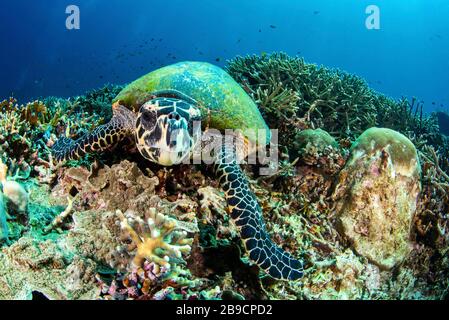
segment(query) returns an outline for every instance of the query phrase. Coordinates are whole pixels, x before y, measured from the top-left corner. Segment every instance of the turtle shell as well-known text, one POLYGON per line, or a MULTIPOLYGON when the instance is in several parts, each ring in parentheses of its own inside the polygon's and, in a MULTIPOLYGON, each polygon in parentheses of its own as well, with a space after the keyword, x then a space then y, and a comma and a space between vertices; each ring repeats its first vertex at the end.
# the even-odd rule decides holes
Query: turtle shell
MULTIPOLYGON (((175 90, 189 96, 198 102, 203 115, 203 123, 207 123, 210 128, 214 128, 222 131, 226 129, 241 130, 243 134, 255 143, 257 140, 256 136, 248 134, 244 130, 258 130, 262 129, 269 130, 256 104, 251 98, 233 78, 222 69, 209 63, 199 62, 181 62, 154 71, 133 82, 123 89, 115 99, 113 103, 118 103, 137 112, 144 103, 150 99, 152 93, 167 90, 175 90)), ((270 139, 269 131, 265 131, 264 143, 268 143, 270 139)))

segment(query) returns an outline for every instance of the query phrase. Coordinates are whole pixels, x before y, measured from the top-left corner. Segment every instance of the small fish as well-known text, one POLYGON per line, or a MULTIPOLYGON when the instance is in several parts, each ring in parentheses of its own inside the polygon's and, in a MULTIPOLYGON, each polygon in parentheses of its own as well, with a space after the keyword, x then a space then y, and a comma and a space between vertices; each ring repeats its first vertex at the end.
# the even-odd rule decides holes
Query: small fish
POLYGON ((259 29, 259 33, 263 32, 261 31, 263 30, 259 29))
POLYGON ((432 102, 432 105, 436 105, 436 103, 434 102, 432 102))
POLYGON ((219 57, 215 59, 216 62, 220 62, 221 60, 219 57))
POLYGON ((278 27, 274 25, 270 25, 270 28, 275 29, 278 27))
POLYGON ((319 11, 314 11, 313 14, 315 15, 317 15, 321 12, 319 11))

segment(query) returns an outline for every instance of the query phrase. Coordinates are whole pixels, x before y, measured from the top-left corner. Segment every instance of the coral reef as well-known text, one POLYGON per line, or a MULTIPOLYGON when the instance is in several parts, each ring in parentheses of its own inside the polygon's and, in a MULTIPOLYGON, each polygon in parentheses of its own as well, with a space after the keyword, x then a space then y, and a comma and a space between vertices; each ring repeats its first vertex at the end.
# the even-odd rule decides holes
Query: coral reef
POLYGON ((426 146, 420 154, 422 165, 422 181, 423 189, 420 204, 419 202, 418 213, 415 218, 416 239, 422 242, 441 251, 442 256, 446 255, 449 242, 448 232, 449 230, 448 222, 449 194, 449 177, 446 171, 441 168, 440 164, 444 160, 433 147, 426 146))
POLYGON ((58 167, 54 165, 50 150, 57 136, 64 135, 72 138, 76 138, 100 124, 107 119, 111 110, 110 106, 112 100, 122 87, 108 86, 101 89, 92 91, 83 96, 72 99, 63 99, 51 97, 47 98, 42 101, 37 100, 20 106, 15 98, 10 98, 0 102, 0 157, 15 175, 25 180, 30 176, 39 176, 43 182, 48 183, 53 182, 58 167))
POLYGON ((262 112, 269 121, 270 127, 277 127, 282 124, 281 130, 301 126, 301 120, 306 119, 310 122, 311 128, 321 128, 327 131, 334 137, 355 137, 366 129, 375 125, 377 116, 376 111, 379 104, 374 93, 362 79, 353 75, 337 70, 333 70, 312 64, 308 64, 301 58, 294 58, 282 53, 275 53, 270 55, 238 57, 229 62, 227 70, 259 104, 262 112))
POLYGON ((300 150, 307 147, 308 144, 311 144, 320 150, 323 150, 328 147, 339 148, 339 146, 335 139, 331 135, 325 131, 321 129, 311 130, 313 129, 308 129, 299 132, 295 137, 294 148, 296 150, 300 150))
POLYGON ((288 148, 294 142, 295 130, 320 128, 326 131, 339 140, 353 140, 366 130, 375 126, 388 128, 401 132, 414 142, 418 149, 427 144, 436 147, 444 147, 448 151, 449 142, 441 136, 436 115, 426 116, 423 112, 423 103, 418 101, 414 98, 410 101, 403 99, 396 101, 371 89, 363 79, 354 75, 338 70, 306 63, 301 57, 291 57, 284 53, 275 53, 268 55, 238 57, 228 62, 227 70, 257 102, 270 127, 280 130, 280 144, 288 148))
POLYGON ((438 114, 425 115, 423 103, 415 99, 395 101, 372 90, 363 79, 344 72, 306 63, 303 59, 278 53, 271 55, 239 57, 229 63, 228 71, 256 101, 269 126, 280 130, 280 161, 278 171, 270 176, 258 176, 257 166, 243 165, 251 188, 259 199, 267 229, 274 242, 305 262, 305 275, 301 282, 276 281, 264 275, 245 255, 236 227, 229 217, 223 193, 210 168, 186 165, 164 168, 147 162, 137 155, 131 142, 118 145, 116 151, 62 164, 55 164, 49 151, 56 138, 63 136, 76 138, 110 118, 111 102, 122 88, 110 86, 70 99, 48 98, 21 105, 11 98, 0 103, 0 146, 2 193, 0 197, 0 299, 32 299, 39 294, 51 299, 183 300, 224 299, 447 299, 449 284, 449 166, 449 141, 438 121, 438 114))
POLYGON ((121 92, 124 87, 116 85, 107 85, 102 88, 95 90, 89 91, 84 95, 73 98, 77 108, 73 111, 78 112, 82 111, 92 115, 96 114, 97 115, 104 119, 110 119, 112 116, 112 112, 111 105, 114 98, 121 92))

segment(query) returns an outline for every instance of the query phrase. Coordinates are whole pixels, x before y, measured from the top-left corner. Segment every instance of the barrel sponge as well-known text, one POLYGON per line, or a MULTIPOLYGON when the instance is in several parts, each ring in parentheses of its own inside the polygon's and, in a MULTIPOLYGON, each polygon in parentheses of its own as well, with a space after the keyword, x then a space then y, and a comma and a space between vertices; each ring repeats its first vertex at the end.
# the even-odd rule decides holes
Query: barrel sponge
POLYGON ((414 144, 404 135, 391 129, 374 127, 367 130, 356 140, 351 149, 351 153, 358 156, 352 157, 352 160, 365 156, 370 157, 374 156, 379 152, 383 150, 389 154, 396 173, 405 176, 410 176, 419 177, 421 172, 420 171, 419 158, 414 144))

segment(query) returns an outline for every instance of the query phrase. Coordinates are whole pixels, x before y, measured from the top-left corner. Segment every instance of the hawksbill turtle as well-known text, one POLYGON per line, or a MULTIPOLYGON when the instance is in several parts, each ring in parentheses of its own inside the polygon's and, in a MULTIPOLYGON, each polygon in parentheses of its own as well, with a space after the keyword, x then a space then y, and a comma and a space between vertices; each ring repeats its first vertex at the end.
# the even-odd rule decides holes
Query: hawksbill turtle
MULTIPOLYGON (((133 137, 142 156, 150 161, 166 166, 176 165, 182 162, 200 143, 201 126, 194 126, 195 121, 201 121, 208 124, 206 130, 216 129, 222 131, 230 129, 246 132, 252 130, 265 131, 265 135, 243 135, 246 142, 256 142, 264 146, 271 140, 268 128, 255 103, 231 76, 219 67, 204 62, 181 62, 154 71, 133 82, 123 89, 113 101, 113 116, 109 123, 99 127, 75 141, 67 138, 60 138, 53 147, 54 157, 60 161, 77 159, 88 153, 104 151, 126 137, 133 137)), ((220 141, 218 151, 214 153, 214 170, 225 193, 227 203, 250 259, 273 278, 287 280, 297 280, 303 276, 303 266, 301 261, 296 259, 273 243, 266 230, 260 207, 237 160, 237 144, 220 141)))

